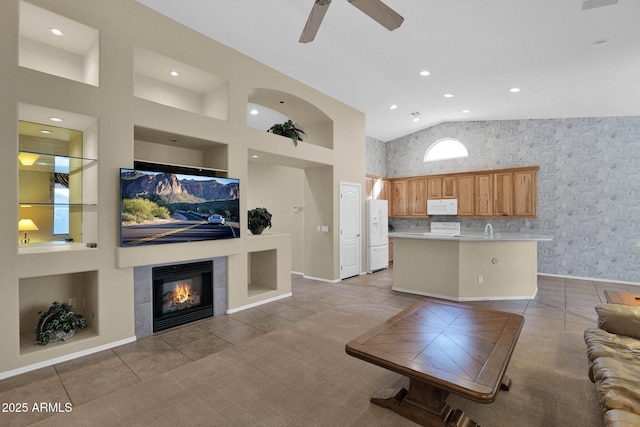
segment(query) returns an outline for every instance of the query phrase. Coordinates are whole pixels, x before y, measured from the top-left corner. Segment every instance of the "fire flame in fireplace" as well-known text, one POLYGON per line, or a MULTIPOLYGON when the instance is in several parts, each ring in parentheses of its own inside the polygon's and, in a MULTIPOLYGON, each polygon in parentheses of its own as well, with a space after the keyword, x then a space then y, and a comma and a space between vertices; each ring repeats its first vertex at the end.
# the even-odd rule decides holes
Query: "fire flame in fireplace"
POLYGON ((189 283, 176 283, 173 296, 173 300, 178 303, 182 303, 186 302, 190 299, 191 295, 191 289, 189 283))

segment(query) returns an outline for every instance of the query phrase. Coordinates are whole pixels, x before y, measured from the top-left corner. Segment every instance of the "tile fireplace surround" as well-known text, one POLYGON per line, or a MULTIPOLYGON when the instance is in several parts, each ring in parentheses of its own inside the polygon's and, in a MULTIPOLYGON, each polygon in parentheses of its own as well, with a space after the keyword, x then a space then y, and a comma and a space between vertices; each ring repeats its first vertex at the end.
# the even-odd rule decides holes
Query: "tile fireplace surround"
MULTIPOLYGON (((153 289, 152 270, 154 267, 171 265, 173 264, 163 264, 138 267, 134 267, 134 304, 135 326, 135 334, 138 339, 153 334, 153 314, 152 295, 153 289)), ((210 260, 213 261, 213 288, 214 316, 225 314, 227 309, 227 257, 217 257, 215 258, 189 261, 189 262, 204 261, 210 260)))

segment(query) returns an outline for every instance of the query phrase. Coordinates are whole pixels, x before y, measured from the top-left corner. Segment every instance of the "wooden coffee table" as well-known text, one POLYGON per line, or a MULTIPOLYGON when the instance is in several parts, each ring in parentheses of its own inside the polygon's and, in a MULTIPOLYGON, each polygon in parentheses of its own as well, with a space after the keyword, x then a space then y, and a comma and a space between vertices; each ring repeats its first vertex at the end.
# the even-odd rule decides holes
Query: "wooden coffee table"
POLYGON ((372 403, 392 410, 422 425, 445 426, 477 426, 463 411, 453 409, 445 401, 450 392, 480 403, 493 403, 499 388, 509 389, 511 380, 504 374, 525 320, 521 315, 437 300, 428 299, 412 306, 346 345, 346 352, 350 355, 406 376, 410 382, 409 389, 385 390, 376 398, 371 399, 372 403))
POLYGON ((616 291, 612 291, 604 290, 605 297, 607 302, 611 304, 620 304, 629 305, 640 306, 640 293, 622 292, 616 291))

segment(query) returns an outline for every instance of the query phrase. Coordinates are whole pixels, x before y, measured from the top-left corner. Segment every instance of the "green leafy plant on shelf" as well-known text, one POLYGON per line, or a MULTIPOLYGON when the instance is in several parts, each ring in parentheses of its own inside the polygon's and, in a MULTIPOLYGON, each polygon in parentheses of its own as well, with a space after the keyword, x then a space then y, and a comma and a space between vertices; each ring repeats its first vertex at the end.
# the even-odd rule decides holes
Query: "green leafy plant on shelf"
POLYGON ((248 227, 252 234, 259 234, 263 232, 265 228, 271 228, 272 224, 271 222, 272 214, 265 208, 255 208, 248 211, 248 227))
POLYGON ((76 330, 87 328, 87 321, 80 315, 73 312, 68 304, 63 303, 53 302, 48 311, 39 311, 40 318, 38 324, 35 329, 36 337, 35 344, 43 346, 51 342, 62 340, 63 341, 75 335, 76 330))
POLYGON ((291 120, 279 124, 275 124, 268 129, 267 132, 287 137, 292 139, 295 147, 299 141, 303 141, 302 136, 307 134, 304 131, 296 127, 294 122, 291 120))

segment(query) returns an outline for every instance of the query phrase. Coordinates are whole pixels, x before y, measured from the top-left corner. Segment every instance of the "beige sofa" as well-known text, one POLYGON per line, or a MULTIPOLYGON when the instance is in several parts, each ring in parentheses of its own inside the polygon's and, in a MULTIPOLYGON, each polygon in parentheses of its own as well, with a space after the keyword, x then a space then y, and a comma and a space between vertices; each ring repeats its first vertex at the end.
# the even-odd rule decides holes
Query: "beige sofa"
POLYGON ((603 413, 605 425, 619 427, 640 426, 640 306, 632 306, 617 304, 602 304, 595 307, 598 317, 598 328, 590 328, 585 330, 584 335, 589 361, 589 378, 596 384, 599 400, 603 413))

